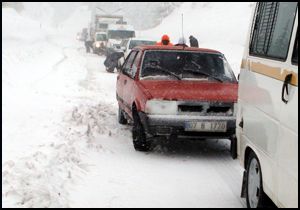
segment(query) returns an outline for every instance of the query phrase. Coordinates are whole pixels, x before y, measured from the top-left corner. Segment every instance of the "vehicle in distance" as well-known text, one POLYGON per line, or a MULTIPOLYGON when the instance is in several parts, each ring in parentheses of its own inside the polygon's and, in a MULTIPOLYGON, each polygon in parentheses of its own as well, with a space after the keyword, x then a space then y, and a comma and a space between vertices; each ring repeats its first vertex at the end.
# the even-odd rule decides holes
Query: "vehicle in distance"
POLYGON ((122 57, 119 61, 119 66, 121 67, 123 64, 126 58, 134 47, 138 46, 149 45, 155 45, 156 43, 156 41, 140 38, 130 38, 132 39, 123 40, 120 45, 121 47, 121 51, 122 49, 124 53, 124 57, 122 57))
POLYGON ((93 46, 93 52, 96 54, 104 54, 106 50, 108 38, 107 37, 107 33, 103 32, 96 32, 95 35, 93 46))

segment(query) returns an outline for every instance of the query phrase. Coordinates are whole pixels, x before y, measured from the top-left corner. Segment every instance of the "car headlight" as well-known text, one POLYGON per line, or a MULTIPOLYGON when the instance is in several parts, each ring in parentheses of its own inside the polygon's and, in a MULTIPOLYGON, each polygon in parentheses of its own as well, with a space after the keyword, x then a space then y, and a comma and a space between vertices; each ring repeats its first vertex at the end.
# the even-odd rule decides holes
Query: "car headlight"
POLYGON ((159 114, 164 115, 175 114, 173 115, 177 114, 178 107, 176 101, 158 100, 148 100, 146 103, 145 112, 148 114, 159 114))
POLYGON ((96 47, 99 48, 100 47, 100 43, 96 43, 96 47))

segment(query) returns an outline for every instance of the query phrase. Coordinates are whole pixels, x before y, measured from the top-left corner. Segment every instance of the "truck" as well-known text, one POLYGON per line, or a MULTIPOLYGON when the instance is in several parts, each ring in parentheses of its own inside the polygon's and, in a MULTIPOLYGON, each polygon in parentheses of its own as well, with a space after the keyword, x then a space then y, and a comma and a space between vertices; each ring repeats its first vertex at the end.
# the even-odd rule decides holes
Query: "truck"
POLYGON ((133 38, 135 37, 135 31, 133 27, 133 26, 126 24, 110 24, 107 30, 107 34, 108 40, 107 47, 110 48, 116 49, 120 49, 120 45, 122 41, 123 40, 133 38))
POLYGON ((124 25, 128 24, 124 20, 123 16, 117 15, 100 15, 96 14, 94 17, 94 20, 90 28, 90 33, 93 38, 94 41, 93 46, 94 52, 97 53, 105 51, 107 47, 107 43, 108 31, 110 27, 110 25, 124 25))

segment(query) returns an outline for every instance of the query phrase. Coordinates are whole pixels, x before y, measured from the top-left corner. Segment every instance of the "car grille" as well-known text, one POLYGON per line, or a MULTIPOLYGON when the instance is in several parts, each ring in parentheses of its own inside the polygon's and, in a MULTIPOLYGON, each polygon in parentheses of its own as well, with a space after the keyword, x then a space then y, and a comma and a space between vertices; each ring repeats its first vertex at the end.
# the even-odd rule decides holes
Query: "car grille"
POLYGON ((178 113, 181 114, 189 114, 205 116, 232 116, 233 114, 233 103, 217 102, 179 102, 178 109, 178 113))

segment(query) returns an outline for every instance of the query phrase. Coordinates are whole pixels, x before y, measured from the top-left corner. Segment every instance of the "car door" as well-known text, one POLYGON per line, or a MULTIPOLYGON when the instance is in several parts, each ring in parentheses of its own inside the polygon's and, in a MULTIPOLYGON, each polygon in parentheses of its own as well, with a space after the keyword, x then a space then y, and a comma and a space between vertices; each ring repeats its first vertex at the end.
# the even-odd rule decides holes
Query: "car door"
POLYGON ((127 112, 128 113, 130 113, 131 107, 131 106, 128 100, 128 94, 132 93, 130 92, 130 88, 131 90, 133 80, 132 75, 132 67, 134 59, 137 53, 137 51, 134 51, 130 53, 130 54, 125 61, 125 62, 120 73, 117 78, 117 96, 118 100, 120 103, 121 108, 127 112))
POLYGON ((135 99, 136 95, 135 96, 136 90, 135 92, 137 78, 136 75, 138 71, 138 67, 140 62, 142 52, 140 51, 132 51, 134 52, 129 55, 134 56, 132 64, 130 69, 127 75, 128 78, 127 79, 126 88, 124 88, 123 93, 124 100, 128 105, 128 112, 131 117, 131 111, 132 105, 135 99))

